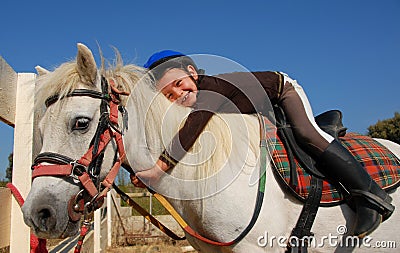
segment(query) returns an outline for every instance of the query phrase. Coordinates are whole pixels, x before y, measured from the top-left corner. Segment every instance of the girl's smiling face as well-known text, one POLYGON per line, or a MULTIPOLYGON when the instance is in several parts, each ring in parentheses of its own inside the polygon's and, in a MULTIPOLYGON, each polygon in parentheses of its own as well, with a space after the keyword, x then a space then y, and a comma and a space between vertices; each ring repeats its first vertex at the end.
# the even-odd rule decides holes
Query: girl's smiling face
POLYGON ((197 73, 192 66, 188 65, 188 72, 177 68, 173 68, 165 72, 165 74, 158 80, 157 85, 157 89, 161 91, 171 102, 175 102, 183 106, 188 107, 192 107, 196 102, 198 89, 194 81, 195 79, 196 81, 198 77, 197 73))

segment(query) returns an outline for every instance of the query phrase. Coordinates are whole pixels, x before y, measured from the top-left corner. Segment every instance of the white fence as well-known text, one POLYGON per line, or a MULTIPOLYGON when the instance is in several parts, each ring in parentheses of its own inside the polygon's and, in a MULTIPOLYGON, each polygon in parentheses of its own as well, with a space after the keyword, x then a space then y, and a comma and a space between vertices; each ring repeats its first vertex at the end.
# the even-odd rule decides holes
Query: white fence
MULTIPOLYGON (((25 198, 29 191, 31 183, 31 173, 29 169, 32 163, 33 149, 33 125, 34 118, 33 116, 35 79, 36 75, 32 73, 16 73, 0 56, 0 119, 7 124, 14 127, 14 139, 13 176, 12 180, 14 185, 18 188, 22 196, 25 198)), ((9 238, 10 250, 11 253, 22 252, 29 252, 30 231, 28 227, 24 224, 20 207, 16 201, 11 200, 10 193, 4 190, 2 196, 11 204, 11 208, 9 216, 9 226, 2 227, 10 230, 8 234, 2 233, 1 238, 2 242, 9 238)), ((6 223, 8 218, 6 216, 5 221, 6 223)), ((8 213, 5 209, 3 213, 8 213)))

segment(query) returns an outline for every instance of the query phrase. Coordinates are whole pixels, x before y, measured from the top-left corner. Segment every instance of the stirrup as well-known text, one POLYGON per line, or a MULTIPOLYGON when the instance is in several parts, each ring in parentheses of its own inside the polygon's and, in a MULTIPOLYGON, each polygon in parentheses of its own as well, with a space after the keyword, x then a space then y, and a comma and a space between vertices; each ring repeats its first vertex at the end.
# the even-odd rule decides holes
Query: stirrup
MULTIPOLYGON (((373 221, 372 226, 367 229, 368 230, 357 231, 356 225, 353 226, 352 230, 352 234, 356 236, 361 239, 368 235, 369 235, 376 230, 383 221, 382 215, 378 213, 378 217, 377 219, 373 221)), ((373 210, 376 212, 378 211, 373 210)), ((356 215, 358 215, 357 213, 356 215)))
POLYGON ((361 190, 354 189, 350 192, 353 197, 362 197, 369 202, 375 207, 376 207, 378 212, 382 215, 382 221, 384 221, 390 217, 394 211, 395 207, 389 203, 391 203, 392 202, 392 198, 388 195, 385 199, 382 199, 376 195, 370 192, 361 190))

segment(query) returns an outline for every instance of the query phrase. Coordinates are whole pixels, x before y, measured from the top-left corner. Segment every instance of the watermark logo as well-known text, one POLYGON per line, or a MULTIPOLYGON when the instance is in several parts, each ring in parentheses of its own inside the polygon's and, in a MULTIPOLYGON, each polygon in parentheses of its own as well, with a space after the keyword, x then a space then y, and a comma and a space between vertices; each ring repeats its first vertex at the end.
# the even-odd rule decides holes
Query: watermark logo
POLYGON ((384 248, 395 249, 397 245, 396 241, 375 241, 372 236, 367 236, 363 238, 347 235, 348 230, 345 225, 339 225, 336 230, 336 234, 328 233, 330 234, 319 237, 318 238, 312 235, 301 238, 294 236, 286 237, 288 236, 281 236, 271 235, 266 231, 263 235, 258 237, 257 242, 258 246, 263 247, 271 247, 269 248, 278 247, 284 248, 288 247, 308 247, 312 248, 335 247, 347 247, 352 248, 356 247, 375 248, 384 248))

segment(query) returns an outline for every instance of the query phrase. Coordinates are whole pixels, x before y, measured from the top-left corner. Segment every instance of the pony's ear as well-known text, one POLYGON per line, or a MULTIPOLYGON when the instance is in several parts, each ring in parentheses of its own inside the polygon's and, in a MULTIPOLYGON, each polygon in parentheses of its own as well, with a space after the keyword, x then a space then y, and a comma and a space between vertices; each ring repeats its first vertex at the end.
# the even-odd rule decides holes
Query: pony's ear
POLYGON ((40 76, 50 73, 48 72, 51 72, 46 69, 38 65, 35 67, 35 68, 37 72, 38 75, 40 76))
POLYGON ((95 84, 96 80, 97 72, 97 67, 92 53, 90 49, 86 46, 84 44, 78 43, 77 45, 78 49, 77 60, 77 70, 81 78, 81 81, 87 84, 95 84))

